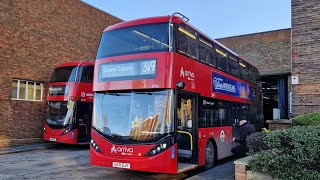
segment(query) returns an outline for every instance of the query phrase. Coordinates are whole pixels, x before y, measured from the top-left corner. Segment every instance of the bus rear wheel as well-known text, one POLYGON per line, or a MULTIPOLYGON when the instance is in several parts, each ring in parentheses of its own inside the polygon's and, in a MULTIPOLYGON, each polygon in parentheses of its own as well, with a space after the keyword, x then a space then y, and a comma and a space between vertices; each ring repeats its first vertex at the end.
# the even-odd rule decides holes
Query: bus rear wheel
POLYGON ((210 169, 212 168, 215 160, 214 157, 214 149, 213 145, 211 141, 208 141, 206 145, 205 154, 206 162, 204 168, 205 170, 210 169))

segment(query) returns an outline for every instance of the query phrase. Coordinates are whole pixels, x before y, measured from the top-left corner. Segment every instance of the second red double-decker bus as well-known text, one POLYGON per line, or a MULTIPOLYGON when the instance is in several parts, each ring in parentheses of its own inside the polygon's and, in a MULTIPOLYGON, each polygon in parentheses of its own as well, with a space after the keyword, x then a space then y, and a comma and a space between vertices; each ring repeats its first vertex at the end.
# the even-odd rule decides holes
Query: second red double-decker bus
POLYGON ((186 22, 185 17, 169 16, 140 19, 121 23, 107 28, 103 33, 98 51, 95 67, 94 88, 95 97, 90 150, 90 160, 92 165, 165 173, 178 173, 202 166, 207 169, 212 167, 215 161, 232 155, 231 148, 236 145, 231 138, 237 136, 238 122, 241 116, 245 115, 249 121, 258 127, 263 125, 260 78, 258 70, 233 52, 218 42, 209 38, 204 34, 186 22))
POLYGON ((47 99, 48 103, 48 116, 45 122, 43 136, 44 140, 70 144, 75 144, 88 143, 90 140, 90 134, 92 115, 93 98, 92 85, 94 66, 94 62, 84 61, 80 62, 68 62, 56 66, 52 75, 49 85, 49 91, 47 99))

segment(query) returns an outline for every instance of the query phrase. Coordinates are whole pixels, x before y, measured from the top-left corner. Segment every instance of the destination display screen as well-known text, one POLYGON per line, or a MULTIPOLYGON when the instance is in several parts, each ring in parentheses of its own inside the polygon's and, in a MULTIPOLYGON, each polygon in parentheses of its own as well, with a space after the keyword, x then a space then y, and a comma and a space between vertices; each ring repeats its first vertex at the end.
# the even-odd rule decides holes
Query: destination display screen
POLYGON ((140 59, 142 60, 123 61, 117 62, 113 62, 102 64, 99 65, 99 72, 98 76, 100 82, 107 81, 123 80, 142 79, 148 79, 155 78, 156 74, 157 64, 156 59, 140 59))

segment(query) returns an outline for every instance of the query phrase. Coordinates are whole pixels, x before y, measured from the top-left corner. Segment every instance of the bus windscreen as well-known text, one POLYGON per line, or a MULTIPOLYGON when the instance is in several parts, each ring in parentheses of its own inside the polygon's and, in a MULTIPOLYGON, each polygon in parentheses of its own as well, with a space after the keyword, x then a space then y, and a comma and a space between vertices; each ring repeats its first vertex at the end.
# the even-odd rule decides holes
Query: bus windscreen
POLYGON ((49 124, 47 125, 59 126, 63 127, 72 123, 72 120, 74 112, 74 106, 75 108, 74 102, 69 102, 63 101, 65 102, 48 102, 48 117, 45 121, 49 124))
POLYGON ((174 131, 173 120, 173 97, 172 90, 161 90, 163 91, 141 92, 130 92, 108 93, 95 93, 94 109, 92 126, 104 135, 110 140, 114 142, 123 143, 152 142, 154 142, 174 131))
POLYGON ((104 32, 101 39, 97 55, 97 59, 100 59, 108 57, 122 55, 143 53, 150 52, 166 52, 169 50, 168 41, 168 23, 154 23, 152 24, 148 24, 132 26, 113 30, 104 32))

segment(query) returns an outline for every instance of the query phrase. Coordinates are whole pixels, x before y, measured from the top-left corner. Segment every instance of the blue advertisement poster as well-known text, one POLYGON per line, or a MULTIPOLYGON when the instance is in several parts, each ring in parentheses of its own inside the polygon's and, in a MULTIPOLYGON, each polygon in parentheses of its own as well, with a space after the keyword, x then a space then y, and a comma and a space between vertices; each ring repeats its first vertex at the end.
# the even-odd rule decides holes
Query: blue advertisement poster
POLYGON ((212 72, 212 92, 215 92, 231 96, 245 99, 250 100, 255 100, 256 98, 256 93, 255 88, 245 83, 231 79, 215 72, 212 72))

